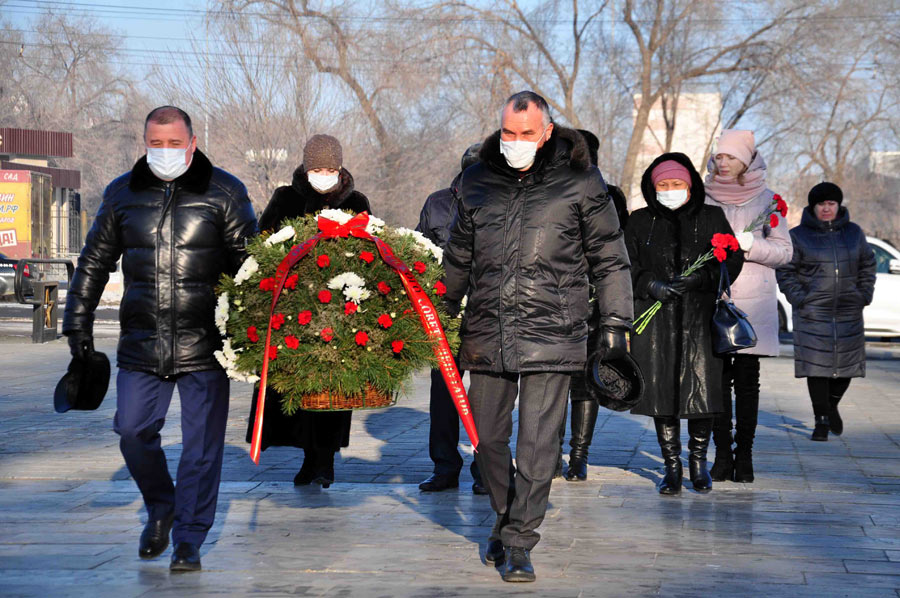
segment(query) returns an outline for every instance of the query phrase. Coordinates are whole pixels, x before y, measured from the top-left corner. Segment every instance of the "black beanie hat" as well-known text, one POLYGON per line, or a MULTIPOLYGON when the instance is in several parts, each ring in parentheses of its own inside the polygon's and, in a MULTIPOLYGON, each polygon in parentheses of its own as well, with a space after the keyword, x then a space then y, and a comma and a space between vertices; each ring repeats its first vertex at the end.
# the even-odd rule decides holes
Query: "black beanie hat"
POLYGON ((836 184, 829 182, 822 182, 812 187, 808 195, 808 202, 811 209, 815 204, 826 201, 835 201, 840 205, 843 200, 843 194, 840 188, 836 184))

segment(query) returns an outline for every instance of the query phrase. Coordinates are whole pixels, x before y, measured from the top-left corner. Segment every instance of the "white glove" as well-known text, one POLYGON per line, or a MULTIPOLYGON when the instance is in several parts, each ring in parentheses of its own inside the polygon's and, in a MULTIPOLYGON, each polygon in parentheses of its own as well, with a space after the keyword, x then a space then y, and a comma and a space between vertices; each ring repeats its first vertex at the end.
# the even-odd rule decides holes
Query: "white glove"
POLYGON ((752 232, 738 232, 736 236, 740 249, 745 252, 749 252, 753 244, 754 236, 752 232))

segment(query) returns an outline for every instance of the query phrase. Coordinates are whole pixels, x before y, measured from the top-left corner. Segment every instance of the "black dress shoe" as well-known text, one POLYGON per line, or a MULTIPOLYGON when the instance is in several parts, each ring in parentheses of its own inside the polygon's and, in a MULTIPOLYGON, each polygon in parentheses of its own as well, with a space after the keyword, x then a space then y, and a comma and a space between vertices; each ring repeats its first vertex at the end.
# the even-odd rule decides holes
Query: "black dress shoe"
POLYGON ((477 482, 477 481, 472 484, 472 490, 473 494, 478 495, 487 495, 488 492, 482 482, 477 482))
POLYGON ((170 571, 177 572, 201 571, 201 566, 200 556, 198 547, 186 542, 180 542, 175 546, 170 567, 170 571))
POLYGON ((419 489, 426 492, 437 492, 459 487, 458 476, 454 476, 445 474, 434 474, 418 485, 419 489))
POLYGON ((139 548, 139 556, 143 559, 150 559, 155 558, 164 552, 169 544, 169 536, 171 528, 173 524, 174 514, 162 519, 148 521, 144 528, 140 537, 139 548))
POLYGON ((507 582, 533 582, 536 578, 530 558, 530 550, 519 547, 507 547, 505 554, 505 568, 502 575, 502 579, 507 582))
POLYGON ((504 561, 505 551, 501 540, 492 540, 488 542, 485 554, 485 562, 489 565, 496 565, 501 563, 504 561))

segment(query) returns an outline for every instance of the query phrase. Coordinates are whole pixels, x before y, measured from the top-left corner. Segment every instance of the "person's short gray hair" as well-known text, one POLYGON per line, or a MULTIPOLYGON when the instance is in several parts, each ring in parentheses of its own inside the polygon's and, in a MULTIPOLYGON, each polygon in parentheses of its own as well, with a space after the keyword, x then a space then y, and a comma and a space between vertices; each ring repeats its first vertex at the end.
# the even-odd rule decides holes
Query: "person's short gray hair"
POLYGON ((526 111, 528 110, 529 105, 535 105, 542 111, 542 122, 544 129, 553 121, 550 112, 549 105, 543 97, 530 90, 526 90, 517 93, 510 96, 504 104, 501 110, 501 124, 503 111, 511 104, 515 113, 526 111))

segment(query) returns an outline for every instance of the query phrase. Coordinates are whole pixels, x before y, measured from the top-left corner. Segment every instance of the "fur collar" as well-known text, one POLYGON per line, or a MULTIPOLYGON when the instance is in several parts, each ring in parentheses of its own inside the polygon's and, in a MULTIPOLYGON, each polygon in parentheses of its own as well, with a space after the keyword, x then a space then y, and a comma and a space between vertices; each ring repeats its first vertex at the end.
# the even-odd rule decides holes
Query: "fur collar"
MULTIPOLYGON (((533 167, 522 174, 554 168, 565 163, 575 171, 586 171, 590 166, 590 158, 589 149, 582 135, 575 130, 555 124, 551 138, 538 150, 533 167)), ((480 160, 496 169, 510 173, 521 174, 510 167, 500 152, 500 130, 497 130, 485 140, 479 154, 480 160)))
POLYGON ((293 172, 292 187, 302 198, 312 198, 318 202, 322 202, 332 208, 339 208, 348 198, 353 192, 355 188, 354 180, 351 174, 346 169, 342 167, 339 174, 339 186, 334 190, 323 194, 315 190, 308 181, 307 172, 302 164, 293 172))
MULTIPOLYGON (((198 148, 194 153, 191 164, 187 171, 174 181, 180 187, 197 194, 203 194, 207 192, 213 171, 213 167, 210 161, 198 148)), ((148 165, 146 154, 134 164, 129 181, 129 189, 134 192, 154 187, 160 187, 164 182, 153 174, 148 165)))

